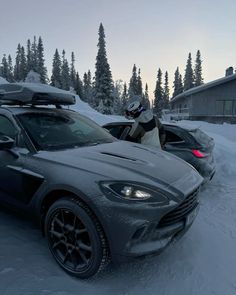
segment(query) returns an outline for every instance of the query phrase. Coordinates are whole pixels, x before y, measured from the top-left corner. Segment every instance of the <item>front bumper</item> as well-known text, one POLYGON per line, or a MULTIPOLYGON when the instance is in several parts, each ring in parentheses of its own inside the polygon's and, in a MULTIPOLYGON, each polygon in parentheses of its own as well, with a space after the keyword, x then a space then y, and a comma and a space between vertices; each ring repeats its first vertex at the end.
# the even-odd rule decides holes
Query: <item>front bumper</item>
POLYGON ((102 207, 103 211, 102 215, 103 222, 102 222, 109 244, 111 252, 112 260, 116 262, 120 262, 132 258, 149 255, 150 254, 159 253, 171 243, 173 239, 181 236, 189 229, 197 215, 199 209, 198 190, 194 192, 187 197, 186 197, 182 203, 170 202, 169 206, 164 207, 158 207, 153 204, 134 204, 130 205, 118 203, 114 206, 103 206, 108 203, 105 201, 102 207))

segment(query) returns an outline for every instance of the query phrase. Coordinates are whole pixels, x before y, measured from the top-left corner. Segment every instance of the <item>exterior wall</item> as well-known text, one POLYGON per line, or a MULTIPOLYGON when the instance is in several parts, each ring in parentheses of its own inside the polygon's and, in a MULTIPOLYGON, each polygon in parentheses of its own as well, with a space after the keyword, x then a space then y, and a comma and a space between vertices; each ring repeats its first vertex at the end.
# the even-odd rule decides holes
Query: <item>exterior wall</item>
POLYGON ((188 98, 192 101, 191 116, 223 116, 236 115, 236 80, 232 80, 227 83, 210 88, 198 93, 193 94, 188 98), (223 101, 232 101, 232 106, 233 110, 232 110, 231 114, 220 109, 219 105, 223 104, 224 105, 223 101))
POLYGON ((215 123, 221 123, 225 122, 232 123, 236 123, 236 78, 223 84, 209 88, 200 92, 180 98, 172 103, 172 109, 178 109, 186 104, 189 109, 189 119, 194 120, 201 120, 210 122, 215 123))

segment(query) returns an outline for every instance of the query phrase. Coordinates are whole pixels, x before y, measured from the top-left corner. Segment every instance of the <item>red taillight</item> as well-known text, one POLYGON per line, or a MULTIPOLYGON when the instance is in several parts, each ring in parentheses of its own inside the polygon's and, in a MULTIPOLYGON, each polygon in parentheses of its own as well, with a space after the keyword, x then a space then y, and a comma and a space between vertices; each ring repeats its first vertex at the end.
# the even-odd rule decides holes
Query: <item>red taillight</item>
POLYGON ((192 149, 192 152, 194 155, 195 156, 198 158, 205 158, 209 155, 206 153, 204 153, 198 150, 192 149))

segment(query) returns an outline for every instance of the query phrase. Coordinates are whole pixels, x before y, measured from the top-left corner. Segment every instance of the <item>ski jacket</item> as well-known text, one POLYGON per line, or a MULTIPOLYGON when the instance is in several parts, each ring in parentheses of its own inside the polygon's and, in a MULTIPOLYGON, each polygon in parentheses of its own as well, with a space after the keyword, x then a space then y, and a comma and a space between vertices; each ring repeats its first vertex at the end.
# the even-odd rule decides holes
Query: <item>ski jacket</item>
POLYGON ((128 140, 135 141, 140 141, 141 144, 153 146, 160 148, 164 143, 165 138, 163 126, 157 117, 153 115, 152 111, 150 110, 145 110, 138 116, 140 117, 135 118, 135 121, 129 133, 128 140), (161 135, 161 139, 160 141, 160 137, 161 135))

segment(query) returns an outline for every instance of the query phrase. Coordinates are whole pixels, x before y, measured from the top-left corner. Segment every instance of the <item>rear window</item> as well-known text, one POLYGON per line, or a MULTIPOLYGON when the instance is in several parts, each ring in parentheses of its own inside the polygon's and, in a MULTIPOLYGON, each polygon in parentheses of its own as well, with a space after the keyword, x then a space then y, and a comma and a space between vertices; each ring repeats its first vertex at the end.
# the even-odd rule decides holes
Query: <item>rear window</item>
POLYGON ((208 135, 199 129, 197 129, 189 132, 191 133, 189 134, 193 135, 196 140, 199 144, 208 144, 211 139, 208 135))

